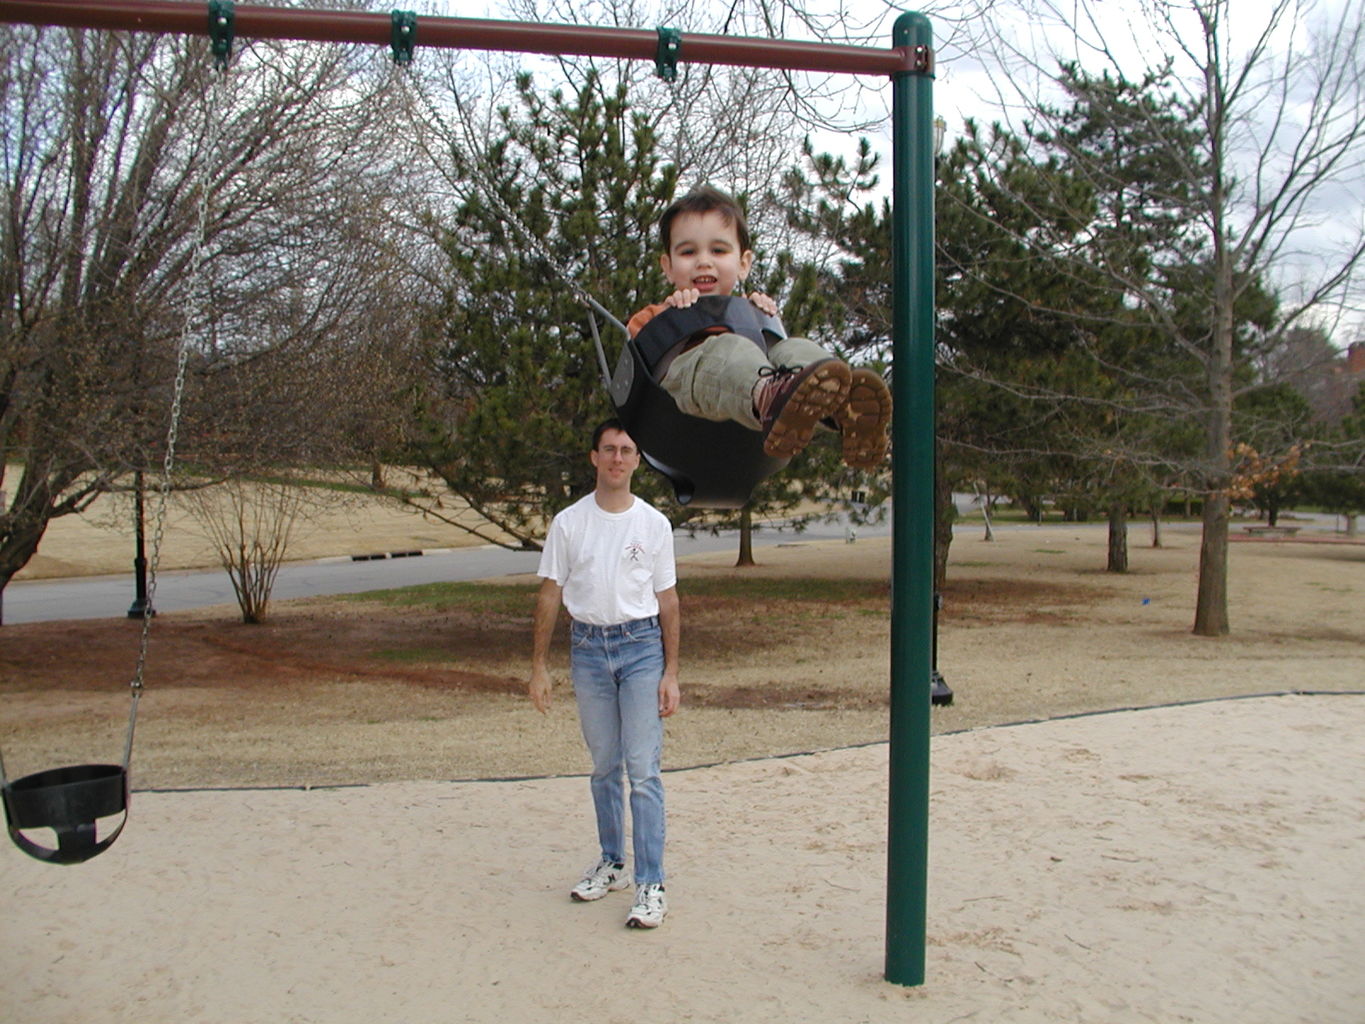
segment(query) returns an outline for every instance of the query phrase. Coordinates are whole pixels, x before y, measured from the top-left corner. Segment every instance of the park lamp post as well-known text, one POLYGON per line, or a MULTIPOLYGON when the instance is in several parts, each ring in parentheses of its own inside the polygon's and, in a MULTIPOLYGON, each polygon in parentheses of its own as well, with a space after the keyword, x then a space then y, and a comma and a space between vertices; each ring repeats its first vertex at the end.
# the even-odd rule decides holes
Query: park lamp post
POLYGON ((135 598, 128 610, 127 617, 131 619, 143 618, 155 614, 148 601, 147 560, 145 546, 144 474, 142 470, 137 470, 134 475, 135 558, 133 563, 135 579, 135 598))

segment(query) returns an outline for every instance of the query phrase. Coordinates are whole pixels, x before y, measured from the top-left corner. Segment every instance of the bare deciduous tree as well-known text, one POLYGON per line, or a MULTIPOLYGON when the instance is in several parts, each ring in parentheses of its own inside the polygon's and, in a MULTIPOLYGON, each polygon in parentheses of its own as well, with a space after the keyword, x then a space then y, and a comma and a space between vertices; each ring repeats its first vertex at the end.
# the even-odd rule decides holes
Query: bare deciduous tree
POLYGON ((274 583, 300 521, 310 507, 310 495, 303 488, 285 481, 253 481, 236 478, 214 486, 190 491, 186 498, 193 517, 203 527, 231 581, 244 623, 258 624, 264 621, 274 583))
POLYGON ((0 590, 32 556, 51 518, 79 512, 124 474, 159 464, 177 343, 184 336, 193 340, 184 447, 198 458, 211 456, 224 415, 221 380, 269 352, 353 345, 374 316, 375 284, 391 274, 398 235, 389 225, 392 160, 384 102, 387 78, 371 51, 332 46, 254 43, 241 47, 227 76, 215 81, 205 41, 122 33, 9 27, 0 37, 0 190, 0 472, 18 465, 8 508, 0 510, 0 590), (191 275, 201 245, 203 274, 191 275))

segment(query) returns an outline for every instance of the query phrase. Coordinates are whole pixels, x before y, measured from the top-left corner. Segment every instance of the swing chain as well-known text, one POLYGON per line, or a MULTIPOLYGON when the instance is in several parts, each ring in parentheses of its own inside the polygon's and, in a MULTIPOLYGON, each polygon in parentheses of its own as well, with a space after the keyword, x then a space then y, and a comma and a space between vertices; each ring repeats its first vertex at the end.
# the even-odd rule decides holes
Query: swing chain
MULTIPOLYGON (((143 687, 158 570, 172 481, 194 324, 193 312, 187 302, 177 347, 177 357, 165 448, 154 516, 154 525, 148 568, 147 594, 135 671, 131 682, 132 700, 123 760, 124 770, 129 767, 139 701, 143 687)), ((207 127, 199 186, 199 200, 191 253, 186 279, 191 286, 200 281, 204 264, 212 186, 212 161, 218 150, 221 131, 220 113, 227 90, 228 72, 225 64, 219 62, 212 73, 216 75, 211 101, 207 107, 207 127)))
MULTIPOLYGON (((624 336, 628 333, 625 325, 600 303, 576 280, 561 270, 541 241, 523 224, 521 220, 502 199, 477 157, 476 133, 471 126, 471 119, 456 90, 453 95, 471 157, 470 162, 474 175, 484 194, 504 223, 509 225, 552 275, 568 288, 575 298, 608 321, 624 336)), ((448 142, 454 138, 454 134, 432 99, 427 94, 411 65, 397 60, 395 56, 395 71, 422 102, 423 108, 448 142)), ((605 357, 598 342, 599 356, 605 368, 605 357)), ((604 371, 604 379, 609 384, 609 376, 604 371)), ((597 326, 593 320, 594 335, 597 326)))

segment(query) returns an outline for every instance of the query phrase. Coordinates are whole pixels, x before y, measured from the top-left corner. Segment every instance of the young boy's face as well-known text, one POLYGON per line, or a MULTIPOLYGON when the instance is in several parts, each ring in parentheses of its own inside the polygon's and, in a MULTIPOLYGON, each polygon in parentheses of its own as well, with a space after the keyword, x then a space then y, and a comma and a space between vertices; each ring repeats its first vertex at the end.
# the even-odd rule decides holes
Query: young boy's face
POLYGON ((747 278, 753 258, 753 251, 740 249, 736 225, 717 210, 702 213, 681 213, 673 220, 670 229, 670 250, 661 256, 661 268, 675 289, 695 289, 703 295, 729 295, 747 278))

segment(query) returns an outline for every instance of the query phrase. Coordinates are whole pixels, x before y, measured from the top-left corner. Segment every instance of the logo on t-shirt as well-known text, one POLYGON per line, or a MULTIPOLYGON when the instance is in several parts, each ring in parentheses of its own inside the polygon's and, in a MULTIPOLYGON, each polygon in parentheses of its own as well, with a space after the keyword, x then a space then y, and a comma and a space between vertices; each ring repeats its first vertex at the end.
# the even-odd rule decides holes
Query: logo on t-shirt
POLYGON ((634 562, 641 562, 645 552, 645 547, 641 541, 633 541, 628 543, 625 549, 625 554, 629 561, 634 562))

